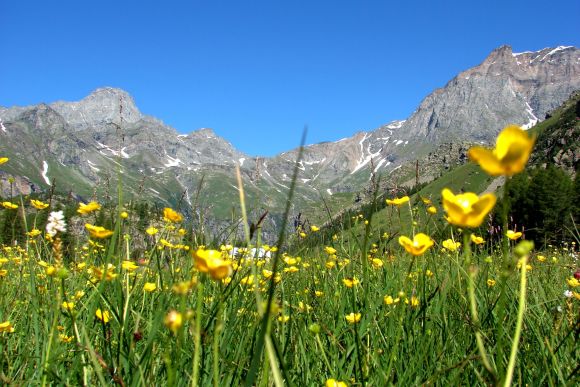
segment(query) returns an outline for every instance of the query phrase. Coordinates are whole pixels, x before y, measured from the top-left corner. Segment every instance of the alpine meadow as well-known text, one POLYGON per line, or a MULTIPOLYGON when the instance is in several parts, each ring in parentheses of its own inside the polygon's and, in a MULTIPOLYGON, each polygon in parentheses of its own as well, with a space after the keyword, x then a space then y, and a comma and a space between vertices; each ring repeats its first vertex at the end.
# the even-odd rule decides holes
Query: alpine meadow
POLYGON ((0 108, 0 383, 5 385, 234 386, 347 386, 430 385, 453 386, 489 385, 572 386, 580 384, 580 177, 580 49, 568 45, 516 53, 507 45, 493 50, 479 65, 459 73, 443 87, 426 96, 410 117, 337 141, 306 145, 306 128, 300 146, 271 157, 247 155, 206 127, 183 135, 160 120, 142 113, 129 93, 114 87, 101 87, 79 101, 0 108))

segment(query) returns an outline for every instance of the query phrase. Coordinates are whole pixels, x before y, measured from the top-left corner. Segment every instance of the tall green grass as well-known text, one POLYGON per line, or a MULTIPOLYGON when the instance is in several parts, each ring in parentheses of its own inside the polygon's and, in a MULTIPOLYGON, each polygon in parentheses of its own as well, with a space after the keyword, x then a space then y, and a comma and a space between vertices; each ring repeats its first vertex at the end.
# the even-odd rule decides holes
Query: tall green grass
MULTIPOLYGON (((507 369, 510 349, 498 353, 500 325, 510 340, 518 318, 520 274, 514 269, 505 280, 505 312, 498 314, 499 285, 502 274, 501 249, 499 245, 473 246, 469 261, 474 264, 472 273, 467 272, 462 252, 442 251, 439 244, 422 256, 413 258, 384 238, 373 245, 368 236, 373 233, 374 219, 367 219, 366 238, 342 237, 327 242, 337 250, 335 267, 327 269, 329 258, 320 246, 301 246, 299 241, 290 252, 282 246, 277 269, 282 279, 273 289, 261 270, 273 270, 276 259, 238 258, 229 284, 214 280, 196 271, 190 253, 199 246, 178 246, 188 237, 178 233, 179 225, 156 220, 160 233, 146 237, 149 245, 137 259, 132 255, 135 238, 130 234, 132 214, 127 219, 117 218, 116 239, 87 241, 72 255, 59 258, 55 245, 37 236, 18 246, 3 246, 0 255, 4 273, 0 280, 0 322, 10 321, 15 331, 0 333, 0 370, 3 383, 84 385, 105 384, 136 385, 239 385, 249 380, 249 384, 323 385, 330 377, 353 385, 424 384, 460 385, 487 384, 498 382, 484 367, 474 331, 478 333, 494 370, 507 369), (174 332, 163 323, 171 309, 183 314, 184 324, 174 332), (112 263, 110 280, 95 281, 95 269, 112 263), (106 324, 95 316, 96 309, 110 312, 110 319, 106 324), (122 261, 135 261, 138 267, 133 273, 122 269, 122 261), (354 325, 345 319, 352 312, 361 314, 361 320, 354 325), (348 289, 342 280, 356 277, 361 283, 348 289), (147 282, 156 284, 157 290, 148 293, 142 289, 147 282), (368 256, 382 260, 382 267, 373 266, 368 256), (71 312, 62 306, 64 301, 75 303, 71 312), (471 284, 476 304, 470 305, 469 292, 471 284), (477 321, 469 311, 472 306, 479 312, 477 321), (385 296, 398 300, 387 306, 385 296), (497 280, 495 287, 487 284, 488 280, 497 280), (253 286, 246 280, 253 274, 253 286), (193 379, 195 361, 199 366, 193 379)), ((564 297, 564 290, 579 291, 567 283, 577 265, 577 252, 572 245, 530 255, 525 312, 512 383, 535 385, 572 385, 578 382, 578 318, 580 299, 564 297)), ((426 226, 419 216, 417 227, 426 226)))

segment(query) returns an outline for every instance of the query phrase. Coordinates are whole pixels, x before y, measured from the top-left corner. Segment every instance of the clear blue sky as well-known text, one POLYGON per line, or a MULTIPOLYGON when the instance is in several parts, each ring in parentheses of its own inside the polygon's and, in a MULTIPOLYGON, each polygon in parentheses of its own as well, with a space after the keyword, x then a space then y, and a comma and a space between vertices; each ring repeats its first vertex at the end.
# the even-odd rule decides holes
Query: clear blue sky
POLYGON ((58 100, 78 101, 97 87, 112 86, 127 90, 134 98, 141 111, 160 119, 183 133, 209 126, 241 150, 252 155, 271 155, 297 146, 303 125, 309 125, 308 143, 336 140, 362 130, 371 130, 392 120, 407 118, 425 96, 460 72, 481 62, 491 50, 503 44, 512 45, 514 51, 538 50, 548 46, 567 45, 580 46, 580 0, 526 1, 342 1, 338 0, 198 1, 48 1, 2 0, 0 6, 0 106, 27 105, 58 100))

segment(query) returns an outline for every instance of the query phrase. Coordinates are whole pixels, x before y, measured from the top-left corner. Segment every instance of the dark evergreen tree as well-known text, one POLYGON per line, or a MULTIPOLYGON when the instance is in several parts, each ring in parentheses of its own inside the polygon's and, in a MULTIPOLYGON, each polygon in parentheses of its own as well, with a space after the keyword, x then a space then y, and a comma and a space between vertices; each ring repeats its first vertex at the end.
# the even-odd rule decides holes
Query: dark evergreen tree
POLYGON ((507 191, 507 197, 509 212, 510 227, 515 227, 526 230, 526 238, 534 240, 537 244, 548 243, 556 243, 563 240, 571 228, 572 224, 571 216, 578 209, 575 200, 576 194, 573 182, 564 171, 551 164, 545 169, 537 168, 528 172, 524 172, 512 178, 507 191))

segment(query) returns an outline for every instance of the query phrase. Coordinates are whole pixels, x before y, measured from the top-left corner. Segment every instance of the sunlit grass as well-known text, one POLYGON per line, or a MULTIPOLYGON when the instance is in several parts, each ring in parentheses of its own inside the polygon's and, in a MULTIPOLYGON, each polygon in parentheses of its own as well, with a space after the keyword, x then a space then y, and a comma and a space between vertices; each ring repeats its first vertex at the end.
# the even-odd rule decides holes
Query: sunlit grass
POLYGON ((261 227, 251 230, 245 215, 242 177, 238 179, 245 240, 234 235, 209 245, 178 211, 169 208, 149 214, 149 223, 136 226, 137 218, 130 205, 102 206, 97 202, 81 203, 75 213, 67 217, 45 202, 20 198, 2 201, 2 211, 21 213, 27 238, 21 243, 6 243, 0 247, 0 375, 3 384, 124 385, 328 385, 487 385, 491 384, 570 385, 578 384, 580 351, 577 341, 580 310, 580 287, 577 244, 569 240, 536 252, 521 233, 504 231, 503 239, 478 228, 496 200, 471 194, 447 194, 442 207, 434 193, 388 199, 386 211, 354 215, 350 225, 328 238, 319 224, 297 229, 275 246, 261 244, 261 227), (67 240, 74 233, 77 242, 67 240))
MULTIPOLYGON (((40 235, 30 237, 24 246, 4 246, 0 253, 1 348, 4 382, 31 381, 74 384, 116 383, 135 384, 191 383, 196 327, 200 326, 199 383, 238 384, 246 379, 260 324, 260 309, 254 293, 259 292, 264 300, 271 280, 279 282, 270 312, 272 340, 285 383, 299 385, 323 385, 330 377, 352 384, 425 383, 472 384, 489 382, 476 347, 472 318, 469 313, 468 282, 461 249, 444 249, 442 240, 418 258, 382 240, 368 246, 368 271, 364 274, 360 245, 339 239, 319 248, 301 248, 298 242, 296 253, 284 252, 278 274, 272 278, 272 259, 229 255, 233 247, 222 246, 224 259, 231 260, 232 276, 213 277, 196 270, 192 254, 199 246, 186 245, 181 225, 165 221, 159 213, 158 233, 146 236, 149 247, 135 260, 132 236, 123 232, 121 248, 111 247, 109 239, 87 239, 72 256, 59 256, 57 238, 49 242, 40 235)), ((577 265, 575 244, 530 255, 527 308, 514 379, 534 384, 560 384, 574 381, 579 353, 574 338, 579 309, 579 289, 571 271, 577 265)), ((511 333, 516 322, 518 274, 514 268, 506 282, 507 309, 501 322, 496 313, 502 267, 499 246, 472 245, 476 273, 473 277, 481 334, 492 362, 507 364, 507 358, 496 358, 497 325, 511 333)), ((271 380, 268 362, 262 358, 258 379, 261 384, 271 380)), ((129 229, 132 216, 121 220, 121 230, 129 229)))

